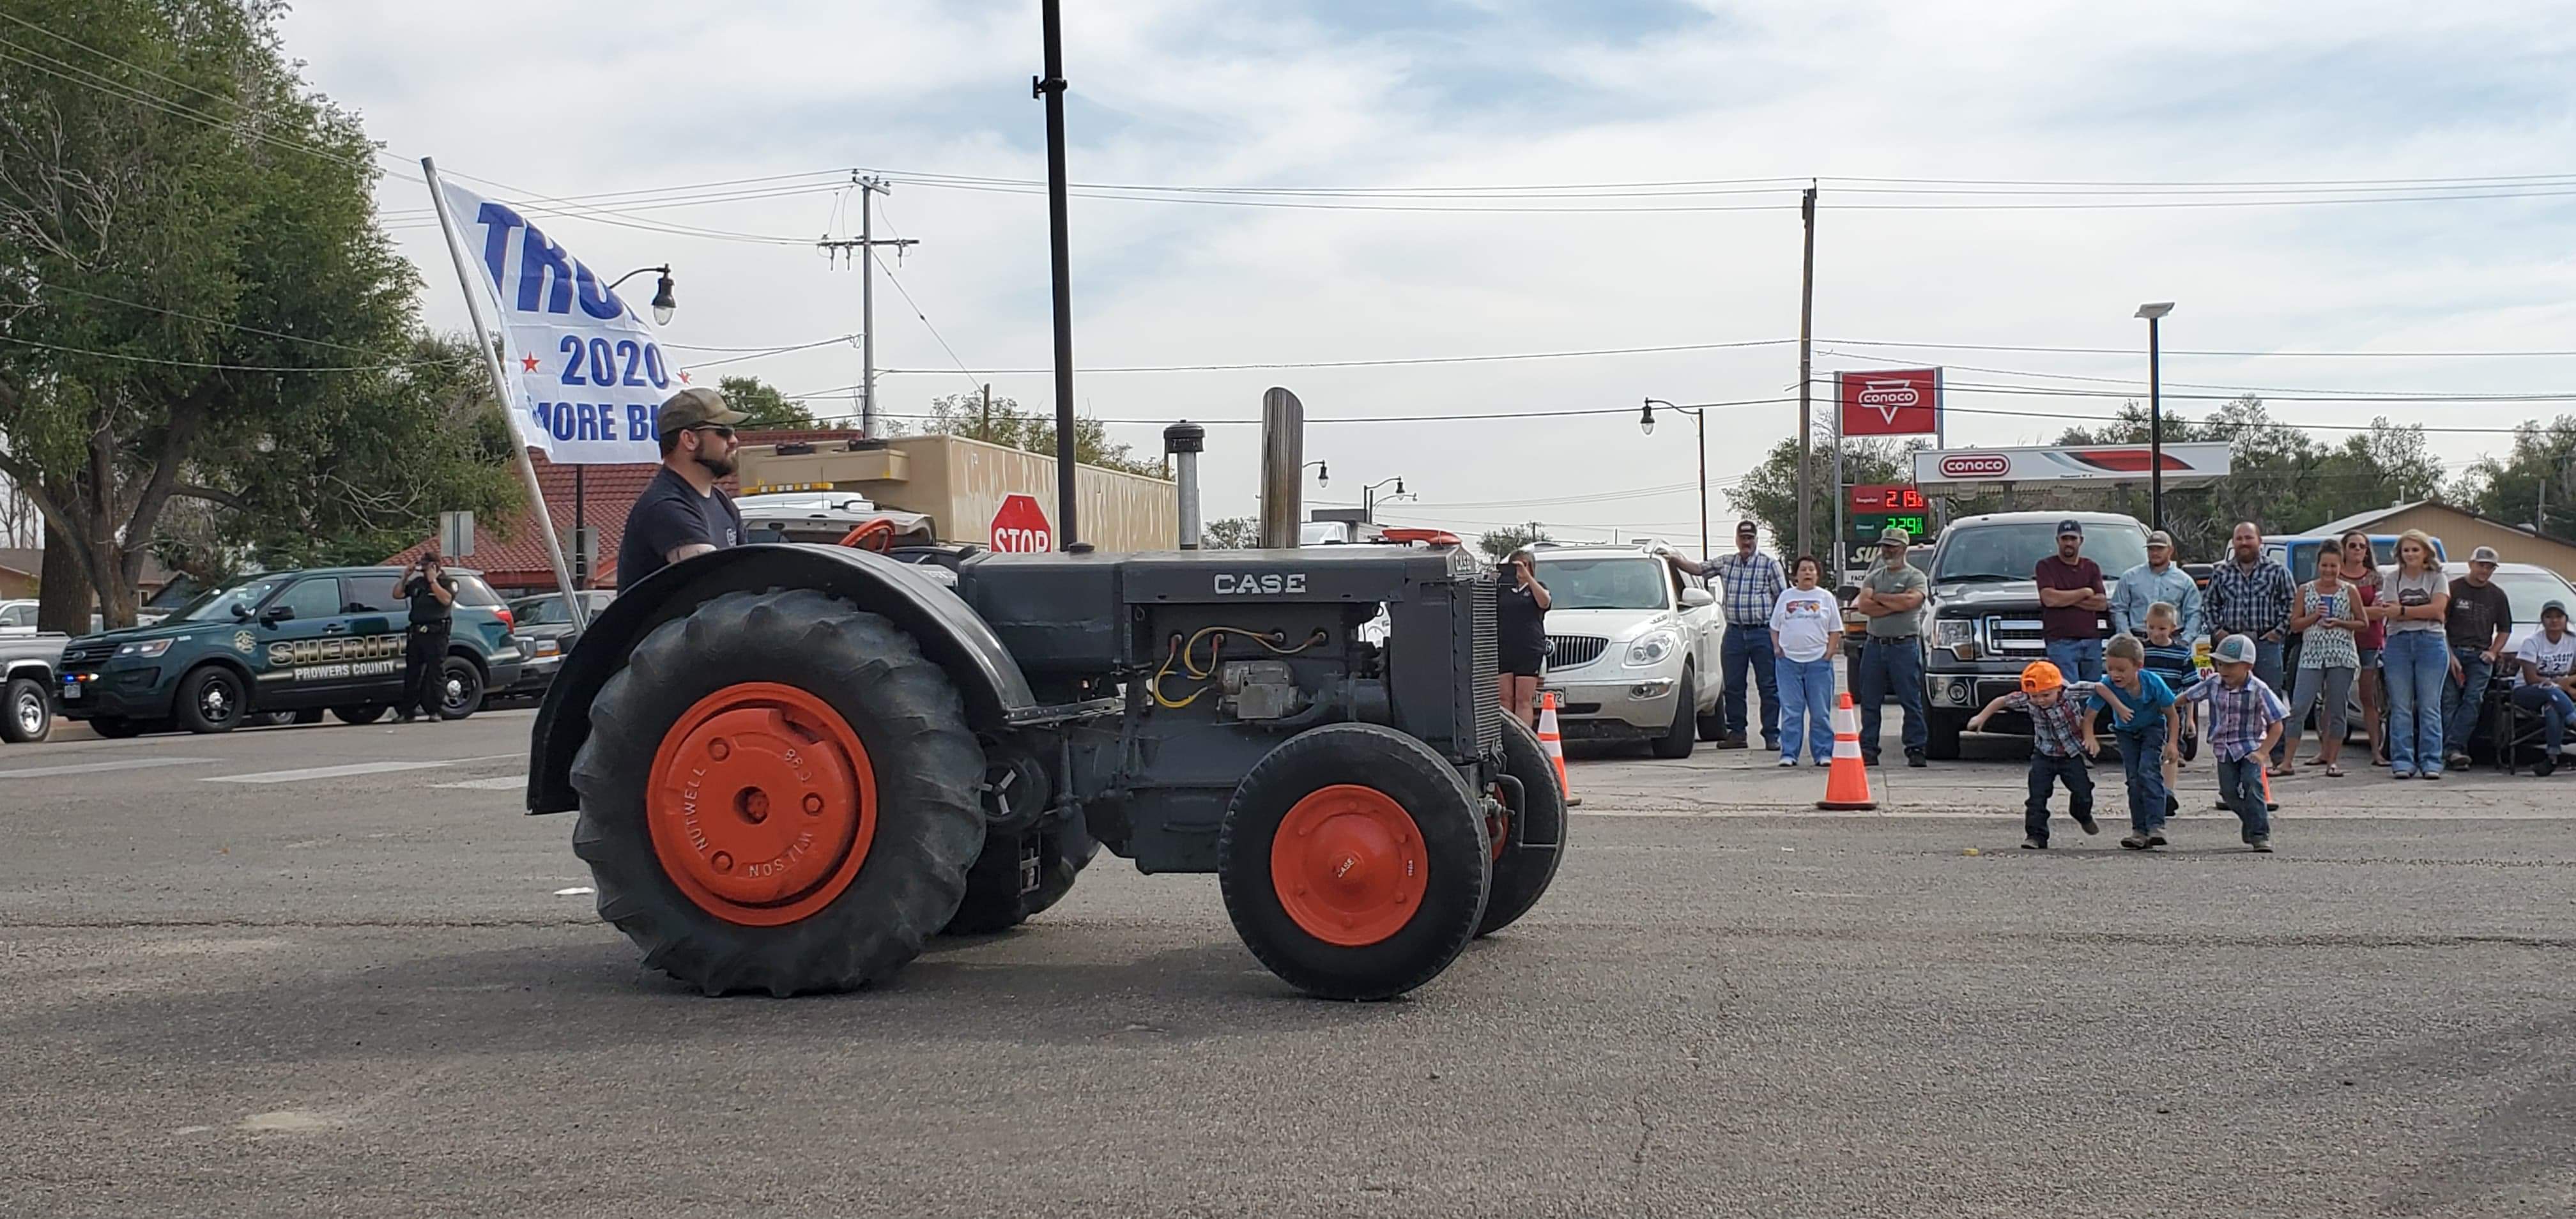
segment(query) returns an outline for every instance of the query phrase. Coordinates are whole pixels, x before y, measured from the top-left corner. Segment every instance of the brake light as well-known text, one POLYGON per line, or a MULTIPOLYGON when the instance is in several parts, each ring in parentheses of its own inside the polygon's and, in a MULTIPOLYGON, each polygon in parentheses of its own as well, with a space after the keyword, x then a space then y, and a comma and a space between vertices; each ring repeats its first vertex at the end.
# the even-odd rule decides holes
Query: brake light
POLYGON ((515 616, 508 608, 495 608, 495 613, 506 630, 515 628, 515 616))

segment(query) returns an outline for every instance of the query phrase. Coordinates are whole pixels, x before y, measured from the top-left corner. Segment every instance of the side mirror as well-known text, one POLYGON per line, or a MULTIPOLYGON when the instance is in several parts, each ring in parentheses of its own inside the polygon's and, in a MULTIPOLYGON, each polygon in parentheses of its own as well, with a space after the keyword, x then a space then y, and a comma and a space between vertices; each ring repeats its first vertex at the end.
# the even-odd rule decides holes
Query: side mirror
POLYGON ((1715 597, 1709 590, 1697 587, 1685 587, 1681 595, 1681 603, 1685 609, 1693 609, 1708 606, 1715 603, 1715 597))
POLYGON ((272 625, 291 619, 295 617, 293 609, 289 606, 281 604, 270 607, 261 617, 263 624, 272 625))

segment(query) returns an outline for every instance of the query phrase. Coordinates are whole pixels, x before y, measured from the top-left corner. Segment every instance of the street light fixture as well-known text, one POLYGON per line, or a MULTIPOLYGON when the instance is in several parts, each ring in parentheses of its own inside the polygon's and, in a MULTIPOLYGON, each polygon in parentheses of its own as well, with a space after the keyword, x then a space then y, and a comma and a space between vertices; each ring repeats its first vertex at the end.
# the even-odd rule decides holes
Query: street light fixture
POLYGON ((628 280, 647 271, 658 272, 660 276, 655 297, 650 301, 656 324, 668 324, 676 308, 674 285, 670 267, 666 264, 661 266, 640 268, 620 277, 608 286, 611 291, 628 280))
POLYGON ((1385 486, 1390 483, 1394 484, 1395 491, 1386 498, 1390 500, 1407 495, 1401 477, 1394 477, 1363 486, 1363 517, 1368 521, 1374 524, 1374 505, 1377 500, 1374 494, 1377 488, 1385 486))
POLYGON ((2162 444, 2160 382, 2160 320, 2173 311, 2174 301, 2141 303, 2134 316, 2149 321, 2150 387, 2151 511, 2154 529, 2161 531, 2166 528, 2162 491, 2162 444))
POLYGON ((1710 552, 1709 519, 1707 499, 1706 448, 1704 408, 1682 407, 1668 401, 1645 398, 1638 423, 1642 433, 1651 436, 1655 426, 1654 409, 1657 405, 1690 414, 1697 425, 1701 551, 1704 558, 1710 552))
MULTIPOLYGON (((1312 466, 1318 470, 1318 486, 1329 485, 1329 469, 1325 460, 1304 463, 1308 466, 1312 466)), ((1301 466, 1301 470, 1305 467, 1301 466)))

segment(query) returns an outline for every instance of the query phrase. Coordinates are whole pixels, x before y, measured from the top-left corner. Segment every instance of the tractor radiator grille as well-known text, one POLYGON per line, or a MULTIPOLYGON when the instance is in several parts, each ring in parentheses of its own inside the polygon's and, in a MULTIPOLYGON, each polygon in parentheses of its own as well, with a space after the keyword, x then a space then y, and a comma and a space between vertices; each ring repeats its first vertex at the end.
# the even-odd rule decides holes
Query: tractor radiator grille
POLYGON ((1499 670, 1497 612, 1498 578, 1486 575, 1471 581, 1472 656, 1471 679, 1473 688, 1471 698, 1475 714, 1476 736, 1482 753, 1492 757, 1502 749, 1502 725, 1504 714, 1500 701, 1497 677, 1499 670))

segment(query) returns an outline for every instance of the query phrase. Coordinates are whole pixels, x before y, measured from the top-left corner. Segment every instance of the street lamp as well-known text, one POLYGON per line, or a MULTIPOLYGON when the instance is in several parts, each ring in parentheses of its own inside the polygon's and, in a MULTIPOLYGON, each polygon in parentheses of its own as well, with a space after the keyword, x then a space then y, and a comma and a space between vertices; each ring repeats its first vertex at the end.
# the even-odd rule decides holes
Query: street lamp
POLYGON ((656 296, 650 301, 656 324, 668 324, 675 310, 674 284, 668 264, 660 266, 640 268, 620 277, 608 286, 610 291, 637 275, 650 271, 659 273, 656 296))
POLYGON ((1329 471, 1326 461, 1319 460, 1300 466, 1301 470, 1307 466, 1312 466, 1318 470, 1318 486, 1329 485, 1329 471))
POLYGON ((1697 425, 1701 551, 1703 558, 1710 553, 1709 520, 1707 497, 1706 450, 1704 408, 1686 408, 1664 400, 1645 398, 1638 423, 1642 433, 1651 436, 1655 428, 1654 408, 1658 405, 1692 415, 1697 425))
POLYGON ((1374 523, 1375 490, 1390 483, 1394 484, 1395 491, 1387 497, 1389 500, 1406 495, 1401 477, 1394 477, 1363 486, 1363 516, 1369 523, 1374 523))
POLYGON ((2150 382, 2151 511, 2154 529, 2161 531, 2166 528, 2162 491, 2162 447, 2160 385, 2160 320, 2172 311, 2175 302, 2141 303, 2134 316, 2149 321, 2150 382))

